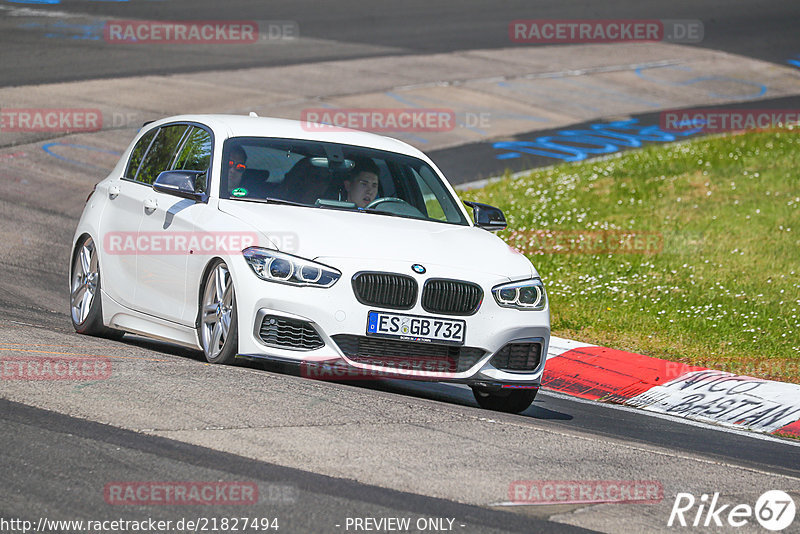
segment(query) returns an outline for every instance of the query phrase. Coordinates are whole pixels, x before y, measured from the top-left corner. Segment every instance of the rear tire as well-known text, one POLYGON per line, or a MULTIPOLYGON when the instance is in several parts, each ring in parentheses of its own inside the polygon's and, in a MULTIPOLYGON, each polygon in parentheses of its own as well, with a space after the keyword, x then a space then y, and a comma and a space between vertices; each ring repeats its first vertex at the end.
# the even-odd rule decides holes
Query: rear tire
POLYGON ((532 404, 538 392, 538 389, 517 389, 494 391, 489 391, 478 388, 472 388, 474 396, 480 407, 485 409, 509 413, 520 413, 524 411, 532 404))
POLYGON ((70 289, 70 314, 74 330, 81 334, 102 337, 117 340, 122 338, 124 332, 106 327, 103 323, 103 318, 101 296, 101 285, 98 252, 91 236, 85 236, 79 241, 73 254, 70 289))
POLYGON ((209 363, 222 364, 234 364, 238 350, 238 322, 235 293, 231 275, 225 263, 220 259, 211 265, 206 275, 202 289, 198 325, 198 336, 206 359, 209 363))

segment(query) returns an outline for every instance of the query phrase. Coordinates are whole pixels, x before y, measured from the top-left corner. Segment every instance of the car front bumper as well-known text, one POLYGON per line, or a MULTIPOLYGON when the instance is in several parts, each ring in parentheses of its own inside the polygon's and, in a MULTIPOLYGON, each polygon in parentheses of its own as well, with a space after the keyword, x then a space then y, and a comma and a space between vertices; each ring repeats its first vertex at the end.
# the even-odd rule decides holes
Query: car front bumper
POLYGON ((269 359, 300 364, 302 375, 314 378, 347 380, 393 378, 463 383, 489 390, 501 388, 536 388, 540 385, 550 338, 549 308, 539 311, 509 309, 498 306, 491 293, 492 287, 510 281, 508 277, 437 265, 427 265, 428 272, 421 276, 409 270, 410 262, 395 262, 391 264, 365 265, 364 261, 336 258, 318 259, 322 263, 338 268, 343 275, 331 288, 299 287, 262 280, 255 275, 243 259, 237 258, 234 265, 237 305, 239 316, 239 355, 254 359, 269 359), (419 295, 413 309, 395 310, 363 304, 355 297, 351 282, 354 273, 364 270, 408 274, 415 278, 420 287, 427 278, 446 278, 473 282, 481 286, 485 295, 478 311, 472 315, 431 314, 421 307, 419 295), (370 311, 381 311, 427 317, 464 320, 466 324, 464 343, 462 349, 449 349, 450 353, 469 354, 469 359, 460 361, 457 369, 442 370, 441 361, 442 346, 409 341, 397 341, 381 344, 382 338, 367 336, 367 316, 370 311), (265 317, 295 325, 302 323, 305 333, 310 326, 318 336, 319 342, 304 347, 280 345, 266 342, 259 333, 265 317), (533 343, 539 345, 539 361, 535 368, 523 371, 500 369, 490 361, 510 343, 533 343), (408 348, 408 357, 388 361, 373 354, 360 354, 354 358, 352 350, 343 350, 343 335, 349 340, 366 339, 371 347, 391 346, 397 349, 399 343, 408 348))

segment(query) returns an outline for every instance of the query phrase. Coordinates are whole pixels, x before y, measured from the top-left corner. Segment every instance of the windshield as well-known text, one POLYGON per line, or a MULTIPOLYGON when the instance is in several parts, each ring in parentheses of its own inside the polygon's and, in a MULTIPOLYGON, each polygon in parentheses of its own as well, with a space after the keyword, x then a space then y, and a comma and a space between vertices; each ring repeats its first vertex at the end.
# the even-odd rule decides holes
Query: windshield
POLYGON ((422 160, 406 155, 354 146, 305 140, 242 137, 228 139, 224 145, 220 189, 220 198, 287 202, 305 206, 347 210, 468 225, 457 203, 435 171, 422 160))

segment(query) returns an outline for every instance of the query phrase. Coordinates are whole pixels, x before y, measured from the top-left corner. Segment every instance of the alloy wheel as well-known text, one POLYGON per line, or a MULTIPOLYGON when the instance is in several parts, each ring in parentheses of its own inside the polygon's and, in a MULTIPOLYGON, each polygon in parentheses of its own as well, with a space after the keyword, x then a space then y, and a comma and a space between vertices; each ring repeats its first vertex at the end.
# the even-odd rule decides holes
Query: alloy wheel
POLYGON ((95 298, 98 285, 99 273, 97 253, 95 245, 91 238, 86 238, 74 259, 72 271, 73 275, 70 296, 71 311, 73 322, 78 325, 84 323, 88 316, 95 298))
POLYGON ((224 263, 219 263, 209 273, 206 279, 204 295, 202 300, 201 323, 201 339, 204 352, 209 361, 218 359, 231 332, 231 327, 234 311, 234 290, 229 270, 224 263))

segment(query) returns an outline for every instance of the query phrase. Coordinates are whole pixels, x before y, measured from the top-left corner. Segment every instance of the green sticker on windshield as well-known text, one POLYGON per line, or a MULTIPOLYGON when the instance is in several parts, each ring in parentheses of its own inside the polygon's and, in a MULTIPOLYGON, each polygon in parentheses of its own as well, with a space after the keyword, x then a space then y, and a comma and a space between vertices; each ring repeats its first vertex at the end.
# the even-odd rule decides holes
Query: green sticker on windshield
POLYGON ((231 194, 236 197, 243 197, 247 195, 248 191, 244 188, 236 188, 232 190, 231 194))

